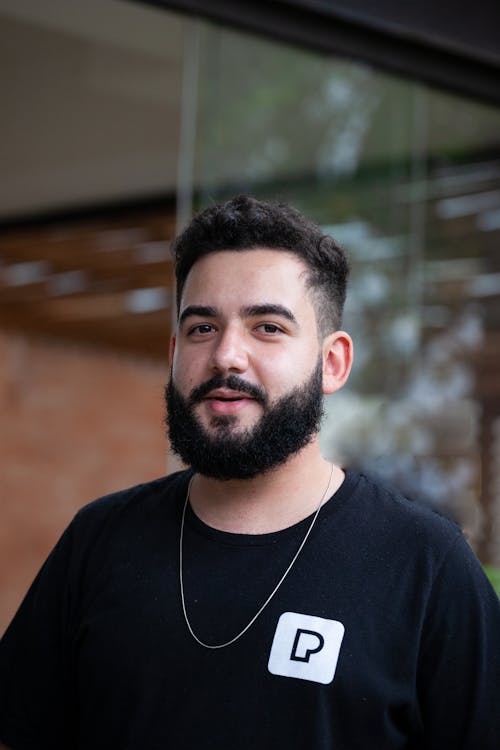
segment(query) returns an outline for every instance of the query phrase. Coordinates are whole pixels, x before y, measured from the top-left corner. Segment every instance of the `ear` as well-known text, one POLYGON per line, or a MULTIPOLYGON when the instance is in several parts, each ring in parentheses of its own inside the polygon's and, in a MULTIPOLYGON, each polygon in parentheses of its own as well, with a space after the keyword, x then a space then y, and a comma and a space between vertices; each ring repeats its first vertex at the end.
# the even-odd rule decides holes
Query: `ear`
POLYGON ((349 376, 353 360, 353 343, 351 337, 346 333, 342 331, 336 331, 325 338, 323 342, 323 394, 330 394, 339 390, 346 382, 349 376))
POLYGON ((170 366, 172 366, 175 348, 176 343, 176 339, 175 335, 172 335, 170 340, 169 351, 169 362, 170 366))

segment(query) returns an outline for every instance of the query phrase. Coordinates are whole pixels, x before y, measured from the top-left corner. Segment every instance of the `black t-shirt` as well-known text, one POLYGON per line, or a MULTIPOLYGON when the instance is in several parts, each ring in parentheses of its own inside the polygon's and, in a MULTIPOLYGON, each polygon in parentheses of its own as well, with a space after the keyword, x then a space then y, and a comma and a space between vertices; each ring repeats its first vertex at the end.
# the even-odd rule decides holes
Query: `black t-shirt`
MULTIPOLYGON (((497 750, 500 746, 500 603, 457 526, 350 471, 337 493, 323 506, 309 539, 287 578, 258 619, 240 639, 226 648, 209 650, 195 642, 184 622, 179 593, 179 530, 189 473, 183 472, 97 500, 79 511, 45 563, 0 645, 0 738, 15 750, 152 750, 204 748, 342 750, 424 748, 428 750, 497 750)), ((187 508, 184 543, 184 583, 189 619, 198 638, 216 645, 232 638, 246 625, 280 579, 303 538, 311 517, 281 532, 259 535, 222 533, 205 525, 187 508)))

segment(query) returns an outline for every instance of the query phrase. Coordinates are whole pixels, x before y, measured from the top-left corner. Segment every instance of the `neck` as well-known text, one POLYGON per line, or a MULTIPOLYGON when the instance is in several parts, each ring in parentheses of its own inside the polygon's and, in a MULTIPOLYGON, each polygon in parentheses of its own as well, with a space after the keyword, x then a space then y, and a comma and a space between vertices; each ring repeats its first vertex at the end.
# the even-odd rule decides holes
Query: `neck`
POLYGON ((268 533, 286 528, 305 518, 315 511, 322 497, 325 502, 340 486, 344 478, 344 472, 338 467, 323 459, 316 440, 298 453, 290 457, 285 464, 252 479, 223 481, 200 475, 195 476, 191 486, 190 501, 193 511, 206 524, 220 530, 234 533, 253 534, 268 533))

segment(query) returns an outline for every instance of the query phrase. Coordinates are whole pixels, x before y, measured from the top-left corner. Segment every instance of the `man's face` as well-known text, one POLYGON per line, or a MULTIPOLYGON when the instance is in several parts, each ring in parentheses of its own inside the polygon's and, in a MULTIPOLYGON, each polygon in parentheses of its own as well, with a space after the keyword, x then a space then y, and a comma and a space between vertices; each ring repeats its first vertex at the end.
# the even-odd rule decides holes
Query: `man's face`
POLYGON ((306 445, 318 430, 322 403, 322 360, 314 309, 305 285, 306 268, 299 258, 290 253, 267 249, 258 249, 239 252, 227 251, 210 254, 196 263, 188 274, 181 301, 178 331, 174 344, 171 380, 167 389, 169 433, 172 445, 185 461, 202 473, 220 478, 249 477, 283 462, 290 455, 306 445))

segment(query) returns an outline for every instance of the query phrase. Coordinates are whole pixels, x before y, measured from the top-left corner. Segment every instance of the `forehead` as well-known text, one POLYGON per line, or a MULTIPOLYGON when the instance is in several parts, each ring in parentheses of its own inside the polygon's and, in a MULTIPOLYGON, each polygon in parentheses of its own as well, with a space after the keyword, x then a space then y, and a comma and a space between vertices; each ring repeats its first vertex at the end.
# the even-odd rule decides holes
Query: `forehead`
POLYGON ((264 248, 257 248, 240 251, 217 251, 204 256, 193 265, 187 277, 182 294, 181 307, 194 296, 216 295, 220 299, 230 298, 236 295, 243 295, 246 301, 249 296, 287 299, 304 298, 306 294, 307 267, 299 257, 289 251, 264 248))

